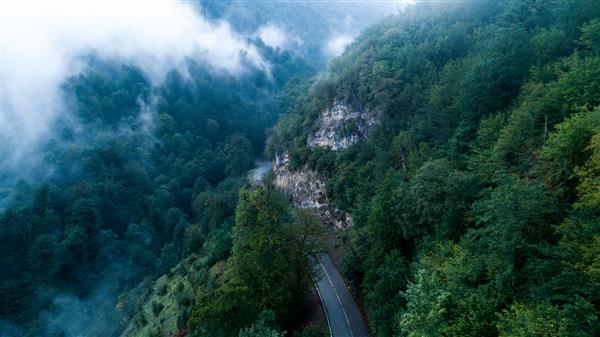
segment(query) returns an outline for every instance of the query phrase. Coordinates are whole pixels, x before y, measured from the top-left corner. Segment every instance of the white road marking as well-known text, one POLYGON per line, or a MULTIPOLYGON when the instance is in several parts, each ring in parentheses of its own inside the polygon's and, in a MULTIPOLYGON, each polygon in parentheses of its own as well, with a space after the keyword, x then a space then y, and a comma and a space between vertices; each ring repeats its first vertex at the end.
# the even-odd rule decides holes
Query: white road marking
POLYGON ((331 285, 334 292, 339 302, 345 317, 348 326, 348 330, 350 331, 352 337, 354 337, 354 335, 346 312, 339 295, 330 277, 325 268, 319 258, 319 263, 331 285))
POLYGON ((330 337, 333 337, 333 333, 332 331, 328 313, 326 308, 322 297, 317 284, 315 281, 314 285, 322 305, 323 310, 325 313, 327 324, 330 335, 330 337))

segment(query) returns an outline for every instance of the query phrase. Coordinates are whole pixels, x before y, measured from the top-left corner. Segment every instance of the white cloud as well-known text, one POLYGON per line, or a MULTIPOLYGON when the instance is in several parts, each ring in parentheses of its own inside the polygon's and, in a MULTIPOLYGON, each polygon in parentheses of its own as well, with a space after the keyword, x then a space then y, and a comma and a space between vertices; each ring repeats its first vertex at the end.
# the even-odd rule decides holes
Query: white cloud
POLYGON ((400 14, 410 6, 415 4, 417 0, 391 0, 387 1, 373 0, 367 0, 363 1, 353 2, 341 4, 335 8, 340 10, 338 20, 339 24, 330 31, 328 39, 323 46, 322 50, 324 55, 329 58, 341 55, 349 44, 359 35, 364 28, 383 18, 393 15, 400 14))
POLYGON ((291 49, 300 47, 303 43, 302 39, 301 39, 293 34, 291 34, 278 26, 271 23, 261 26, 254 35, 259 38, 267 45, 272 48, 277 49, 291 49))
POLYGON ((265 25, 259 29, 257 34, 260 39, 267 45, 273 48, 283 48, 287 41, 286 33, 278 27, 273 25, 265 25))
POLYGON ((335 57, 341 55, 344 51, 347 46, 354 40, 354 37, 350 35, 337 35, 328 40, 325 46, 325 51, 327 55, 335 57))
POLYGON ((0 5, 0 19, 3 49, 2 56, 3 113, 1 117, 3 146, 11 146, 10 151, 0 148, 1 152, 23 153, 24 149, 33 146, 40 136, 47 132, 51 121, 62 109, 60 85, 65 78, 78 73, 82 66, 78 61, 78 56, 93 51, 102 58, 115 59, 138 65, 154 83, 160 83, 168 70, 177 67, 182 68, 187 57, 199 58, 215 68, 235 73, 242 72, 247 64, 260 69, 268 70, 268 66, 255 48, 247 43, 244 38, 234 33, 226 22, 212 24, 203 18, 187 3, 174 1, 140 1, 132 0, 114 1, 98 0, 68 1, 64 0, 42 1, 17 1, 7 0, 0 5))

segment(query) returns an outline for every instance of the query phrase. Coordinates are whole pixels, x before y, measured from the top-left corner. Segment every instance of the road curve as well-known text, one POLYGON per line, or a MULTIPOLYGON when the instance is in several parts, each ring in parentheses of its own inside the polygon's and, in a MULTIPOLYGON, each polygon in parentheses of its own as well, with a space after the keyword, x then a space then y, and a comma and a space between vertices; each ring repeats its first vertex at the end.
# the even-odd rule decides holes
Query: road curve
POLYGON ((314 265, 314 269, 315 281, 318 293, 324 308, 328 323, 330 332, 333 337, 368 337, 367 329, 357 306, 340 275, 327 255, 321 253, 314 265))

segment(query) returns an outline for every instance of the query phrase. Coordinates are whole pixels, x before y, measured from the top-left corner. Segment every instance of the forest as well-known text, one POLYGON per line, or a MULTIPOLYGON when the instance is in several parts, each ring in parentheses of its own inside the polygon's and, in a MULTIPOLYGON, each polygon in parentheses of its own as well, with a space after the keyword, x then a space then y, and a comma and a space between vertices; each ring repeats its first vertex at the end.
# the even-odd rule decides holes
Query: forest
POLYGON ((344 271, 364 305, 373 336, 595 336, 599 335, 600 177, 599 145, 600 129, 600 3, 589 1, 509 1, 459 4, 421 4, 366 30, 320 79, 290 91, 294 105, 273 132, 266 148, 272 156, 288 150, 295 170, 308 165, 327 178, 327 194, 338 207, 352 213, 354 226, 338 236, 344 271), (374 113, 381 122, 367 139, 341 152, 308 147, 306 141, 320 112, 337 99, 374 113))
POLYGON ((273 63, 278 65, 271 82, 258 70, 241 78, 210 72, 204 65, 189 62, 187 79, 175 71, 168 74, 162 87, 153 88, 142 72, 134 67, 107 62, 90 56, 87 71, 66 81, 63 88, 78 124, 66 118, 55 121, 56 136, 48 141, 43 149, 45 166, 59 172, 33 184, 23 179, 18 180, 5 198, 10 200, 0 217, 0 267, 3 271, 0 286, 0 317, 22 326, 28 336, 64 336, 73 324, 56 317, 79 315, 78 311, 104 308, 102 315, 88 317, 74 325, 91 326, 85 336, 117 336, 127 324, 126 317, 136 311, 138 298, 150 287, 152 280, 166 273, 185 257, 201 251, 212 260, 211 265, 229 255, 239 189, 247 185, 246 174, 262 151, 266 128, 274 123, 280 107, 274 94, 293 72, 298 76, 312 69, 305 62, 285 52, 271 55, 273 63), (143 105, 139 115, 141 100, 151 102, 158 113, 153 124, 146 118, 143 105), (123 309, 113 310, 118 296, 123 309), (80 304, 79 298, 90 299, 80 304))
MULTIPOLYGON (((319 31, 332 30, 340 23, 315 7, 294 18, 299 7, 270 12, 268 3, 205 2, 197 4, 211 20, 230 19, 236 32, 253 31, 263 23, 284 20, 308 42, 291 50, 269 46, 257 36, 247 40, 270 66, 268 73, 253 67, 239 75, 216 70, 203 60, 185 59, 185 74, 173 68, 158 85, 136 64, 108 60, 93 53, 84 55, 85 69, 60 83, 68 114, 51 121, 52 136, 42 140, 42 163, 17 172, 0 172, 0 337, 32 336, 57 337, 133 336, 248 337, 329 337, 323 320, 309 321, 315 306, 311 263, 319 253, 339 253, 341 271, 362 310, 372 337, 496 336, 507 337, 600 336, 600 2, 592 0, 509 0, 476 2, 415 2, 365 28, 337 58, 323 58, 319 31), (268 173, 260 183, 250 183, 247 173, 262 156, 274 161, 283 153, 288 153, 290 171, 314 170, 325 183, 327 201, 352 216, 352 226, 345 229, 326 228, 314 210, 296 207, 291 197, 274 185, 275 173, 268 173), (309 146, 307 140, 319 128, 320 114, 340 100, 357 111, 367 111, 377 120, 368 136, 341 151, 309 146)), ((343 132, 353 134, 357 126, 348 124, 343 132)))

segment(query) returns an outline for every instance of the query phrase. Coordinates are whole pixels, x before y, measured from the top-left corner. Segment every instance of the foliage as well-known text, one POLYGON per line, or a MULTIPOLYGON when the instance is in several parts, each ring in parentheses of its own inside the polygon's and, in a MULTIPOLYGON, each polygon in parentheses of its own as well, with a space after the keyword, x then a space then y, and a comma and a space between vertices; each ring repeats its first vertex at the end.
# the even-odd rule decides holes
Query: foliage
POLYGON ((327 181, 328 197, 334 205, 353 215, 354 225, 349 231, 343 261, 345 272, 363 299, 373 336, 591 336, 597 334, 600 288, 598 276, 598 112, 600 107, 599 2, 590 1, 514 1, 488 3, 417 3, 400 15, 386 19, 365 31, 313 86, 318 92, 288 90, 289 100, 296 102, 274 128, 270 142, 281 145, 269 154, 289 152, 292 170, 307 165, 318 170, 327 181), (379 120, 367 140, 337 153, 309 147, 306 140, 318 122, 318 114, 336 99, 368 111, 379 120))
POLYGON ((299 314, 299 310, 307 297, 307 293, 311 286, 311 276, 307 258, 322 250, 320 225, 307 210, 297 210, 292 212, 287 200, 278 192, 263 187, 253 191, 241 190, 236 214, 231 255, 217 275, 200 290, 189 325, 193 336, 235 336, 240 330, 240 336, 279 336, 278 332, 265 325, 264 318, 257 314, 263 312, 271 312, 273 324, 281 326, 289 326, 299 314))
MULTIPOLYGON (((0 213, 0 266, 4 271, 0 280, 0 316, 22 328, 25 336, 51 334, 43 329, 48 316, 61 314, 60 296, 73 296, 89 307, 78 311, 90 316, 90 330, 77 333, 88 336, 116 336, 122 332, 132 309, 127 314, 114 310, 118 295, 142 296, 150 280, 172 274, 172 269, 192 254, 202 254, 209 267, 228 257, 232 243, 231 232, 239 189, 247 184, 246 174, 264 147, 266 129, 274 123, 283 106, 276 95, 292 77, 307 75, 312 69, 305 61, 287 52, 272 50, 258 46, 277 72, 271 81, 262 70, 249 68, 246 73, 234 75, 212 70, 205 64, 190 59, 185 62, 186 76, 176 70, 170 71, 162 84, 152 83, 137 67, 103 59, 93 53, 82 56, 83 72, 64 81, 62 88, 66 103, 65 112, 48 128, 55 131, 40 150, 45 161, 32 169, 30 181, 21 180, 4 193, 0 213), (105 293, 103 307, 93 304, 98 292, 105 293)), ((163 318, 164 311, 185 325, 189 315, 176 313, 161 301, 156 301, 154 313, 163 318)), ((173 321, 165 318, 164 325, 157 323, 145 333, 172 331, 173 321)), ((58 326, 56 334, 64 333, 70 328, 58 326)), ((141 299, 131 306, 138 307, 147 302, 141 299)), ((3 187, 12 183, 3 177, 3 187)), ((149 319, 150 314, 137 320, 149 319)))
MULTIPOLYGON (((313 69, 300 56, 250 40, 273 66, 271 76, 255 69, 237 76, 221 73, 188 59, 186 77, 173 69, 162 84, 154 86, 139 69, 89 56, 84 73, 68 79, 63 86, 69 113, 49 127, 58 131, 44 145, 45 162, 35 179, 14 181, 14 187, 2 191, 3 201, 0 218, 0 316, 23 327, 25 336, 44 335, 47 316, 62 312, 55 289, 107 310, 105 315, 94 315, 86 335, 118 336, 131 316, 131 334, 137 336, 184 334, 215 337, 284 336, 304 307, 311 284, 308 258, 323 251, 323 230, 312 212, 293 209, 285 197, 268 185, 249 188, 245 175, 263 149, 271 158, 288 152, 290 170, 308 166, 327 180, 327 196, 334 206, 352 214, 354 226, 345 233, 343 268, 363 301, 373 336, 597 336, 600 306, 600 1, 513 0, 489 2, 420 2, 364 31, 320 78, 306 78, 313 69), (316 128, 319 114, 336 100, 368 112, 378 121, 366 140, 340 152, 307 146, 307 138, 316 128), (98 305, 93 299, 100 283, 108 289, 98 305), (266 140, 265 133, 285 110, 283 114, 266 140)), ((229 7, 214 1, 206 7, 206 15, 239 17, 260 12, 243 4, 229 7)), ((257 30, 259 19, 245 27, 240 21, 234 29, 257 30)), ((356 125, 344 125, 344 133, 354 133, 356 125)), ((65 335, 58 326, 49 335, 65 335)))

